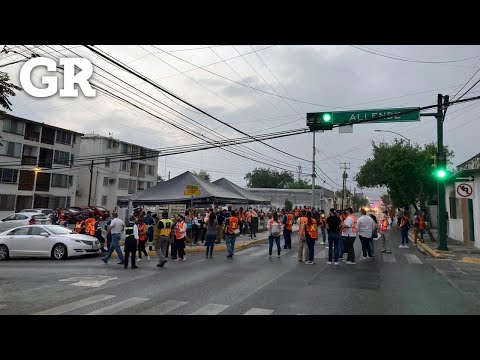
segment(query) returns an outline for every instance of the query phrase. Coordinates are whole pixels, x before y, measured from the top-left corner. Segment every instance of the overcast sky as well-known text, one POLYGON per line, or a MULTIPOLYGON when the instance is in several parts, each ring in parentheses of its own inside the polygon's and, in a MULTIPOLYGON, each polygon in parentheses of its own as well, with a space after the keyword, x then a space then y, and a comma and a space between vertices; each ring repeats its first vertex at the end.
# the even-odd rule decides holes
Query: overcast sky
MULTIPOLYGON (((334 46, 284 46, 280 45, 224 46, 193 45, 163 46, 97 46, 103 51, 212 115, 252 135, 306 127, 306 113, 345 108, 360 109, 435 105, 438 92, 453 97, 480 67, 480 46, 400 46, 358 45, 361 49, 346 45, 334 46)), ((144 146, 157 148, 200 142, 194 138, 132 107, 100 94, 95 98, 78 97, 70 100, 56 96, 39 99, 22 92, 11 98, 14 115, 85 133, 94 132, 144 146)), ((396 134, 373 131, 377 129, 399 132, 414 143, 425 144, 436 140, 436 120, 432 117, 423 117, 422 122, 356 125, 352 134, 339 134, 338 129, 316 134, 317 163, 330 179, 320 172, 317 181, 336 191, 342 184, 340 163, 350 163, 348 186, 353 192, 356 185, 353 179, 360 166, 371 156, 371 141, 392 141, 396 134)), ((206 129, 213 129, 229 139, 243 135, 167 96, 152 86, 104 61, 82 46, 64 45, 94 63, 203 125, 200 129, 184 118, 175 116, 139 97, 98 75, 93 76, 141 103, 186 128, 217 139, 206 129)), ((223 177, 245 187, 244 175, 255 168, 267 165, 217 149, 198 152, 159 159, 159 173, 162 177, 178 175, 187 170, 207 169, 214 180, 223 177)), ((455 166, 480 152, 477 138, 480 133, 480 101, 450 107, 444 126, 444 141, 455 153, 455 166)), ((228 149, 266 163, 279 170, 290 169, 297 177, 297 166, 302 166, 302 178, 311 173, 311 163, 288 156, 258 143, 228 149), (282 164, 273 164, 272 160, 279 160, 282 164)), ((266 141, 271 145, 298 157, 312 161, 312 133, 301 135, 266 141)), ((48 47, 26 45, 37 53, 73 57, 78 56, 57 45, 48 47)), ((9 73, 13 82, 19 85, 20 64, 0 68, 9 73)), ((21 59, 20 55, 10 54, 0 60, 0 65, 21 59)), ((363 189, 372 198, 378 198, 385 190, 363 189)), ((479 95, 480 85, 471 90, 465 97, 479 95)), ((460 95, 480 78, 480 73, 461 91, 460 95)), ((13 49, 26 52, 25 46, 9 45, 13 49)), ((96 73, 112 78, 97 67, 96 73)), ((35 77, 43 73, 37 69, 35 77)))

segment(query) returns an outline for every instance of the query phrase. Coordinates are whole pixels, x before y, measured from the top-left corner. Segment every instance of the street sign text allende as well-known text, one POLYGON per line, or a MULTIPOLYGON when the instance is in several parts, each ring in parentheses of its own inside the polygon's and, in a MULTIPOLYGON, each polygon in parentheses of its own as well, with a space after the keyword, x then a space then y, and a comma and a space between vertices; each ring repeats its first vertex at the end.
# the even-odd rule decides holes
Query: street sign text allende
MULTIPOLYGON (((365 122, 372 123, 401 122, 420 121, 420 108, 394 108, 390 109, 355 110, 352 111, 330 112, 333 125, 342 125, 360 123, 365 122)), ((307 125, 314 127, 319 120, 318 113, 307 113, 307 125)), ((322 112, 323 115, 326 112, 322 112)))

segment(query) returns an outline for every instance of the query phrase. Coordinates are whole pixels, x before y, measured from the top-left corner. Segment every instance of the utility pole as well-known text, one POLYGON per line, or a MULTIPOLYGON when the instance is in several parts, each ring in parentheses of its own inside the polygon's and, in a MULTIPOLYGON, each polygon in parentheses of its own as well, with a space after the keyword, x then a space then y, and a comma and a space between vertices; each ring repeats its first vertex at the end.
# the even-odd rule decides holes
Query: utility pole
MULTIPOLYGON (((344 203, 346 187, 346 180, 348 176, 346 172, 346 170, 350 169, 349 165, 347 168, 347 164, 350 165, 350 163, 343 162, 343 167, 339 168, 344 170, 342 177, 343 178, 342 191, 342 211, 344 208, 344 203)), ((342 165, 342 163, 339 164, 342 165)))
POLYGON ((316 152, 315 143, 315 131, 313 131, 313 152, 312 171, 312 212, 315 205, 315 180, 316 176, 315 171, 315 156, 316 152))
POLYGON ((91 192, 92 188, 93 172, 94 160, 91 160, 90 171, 90 180, 89 187, 88 204, 86 205, 90 206, 91 200, 91 192))
POLYGON ((299 183, 301 179, 302 167, 303 166, 298 165, 300 166, 297 166, 298 181, 299 183))

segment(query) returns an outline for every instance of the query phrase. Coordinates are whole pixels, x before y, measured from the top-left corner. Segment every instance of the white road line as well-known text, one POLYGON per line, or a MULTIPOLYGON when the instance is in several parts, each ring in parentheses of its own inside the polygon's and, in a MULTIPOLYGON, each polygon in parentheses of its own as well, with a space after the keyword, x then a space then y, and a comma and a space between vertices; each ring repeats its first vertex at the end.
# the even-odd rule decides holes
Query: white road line
POLYGON ((36 313, 33 315, 58 315, 81 308, 82 307, 86 306, 102 301, 115 297, 114 295, 105 295, 99 294, 101 295, 97 295, 83 299, 66 304, 36 313))
POLYGON ((421 260, 414 254, 404 254, 407 259, 407 262, 411 264, 423 264, 421 260))
POLYGON ((229 305, 215 304, 209 304, 205 306, 192 313, 191 315, 215 315, 221 312, 227 308, 229 307, 229 305))
POLYGON ((131 307, 149 300, 149 298, 145 298, 133 297, 114 304, 86 314, 87 315, 111 315, 119 312, 131 307))
POLYGON ((245 249, 235 252, 235 255, 239 255, 246 254, 253 252, 259 249, 259 247, 253 247, 245 249))
POLYGON ((263 255, 268 256, 268 248, 261 248, 261 249, 255 252, 253 252, 247 255, 252 256, 261 256, 263 255))
POLYGON ((0 310, 5 308, 8 306, 5 304, 0 304, 0 310))
POLYGON ((386 262, 395 263, 397 262, 395 257, 394 254, 385 254, 387 253, 383 254, 383 261, 386 262))
POLYGON ((186 301, 169 300, 157 306, 151 308, 139 314, 144 315, 160 315, 167 314, 167 313, 187 304, 189 303, 186 301))
POLYGON ((242 315, 269 315, 273 313, 275 311, 270 309, 254 308, 252 308, 245 313, 242 315))

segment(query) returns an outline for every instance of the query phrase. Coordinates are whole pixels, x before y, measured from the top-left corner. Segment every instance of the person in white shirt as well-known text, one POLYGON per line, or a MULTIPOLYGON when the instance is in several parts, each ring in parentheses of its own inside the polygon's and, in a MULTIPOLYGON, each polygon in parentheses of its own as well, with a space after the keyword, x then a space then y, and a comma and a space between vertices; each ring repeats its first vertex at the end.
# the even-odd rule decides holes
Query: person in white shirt
POLYGON ((373 231, 375 228, 375 222, 371 217, 366 215, 366 210, 362 207, 361 212, 362 216, 358 219, 357 224, 357 230, 362 246, 363 258, 372 257, 372 253, 370 245, 370 242, 372 238, 373 231))
POLYGON ((347 217, 342 224, 342 235, 344 248, 343 252, 347 252, 348 256, 347 257, 346 264, 355 264, 354 242, 356 238, 356 232, 355 221, 352 215, 353 211, 350 207, 346 211, 347 217))
POLYGON ((108 228, 108 232, 110 232, 112 236, 112 243, 109 248, 108 252, 106 256, 102 258, 103 262, 107 263, 111 256, 114 250, 117 252, 118 257, 119 261, 117 264, 124 264, 124 258, 119 242, 125 226, 124 222, 118 218, 117 212, 112 214, 113 219, 110 224, 108 228))

